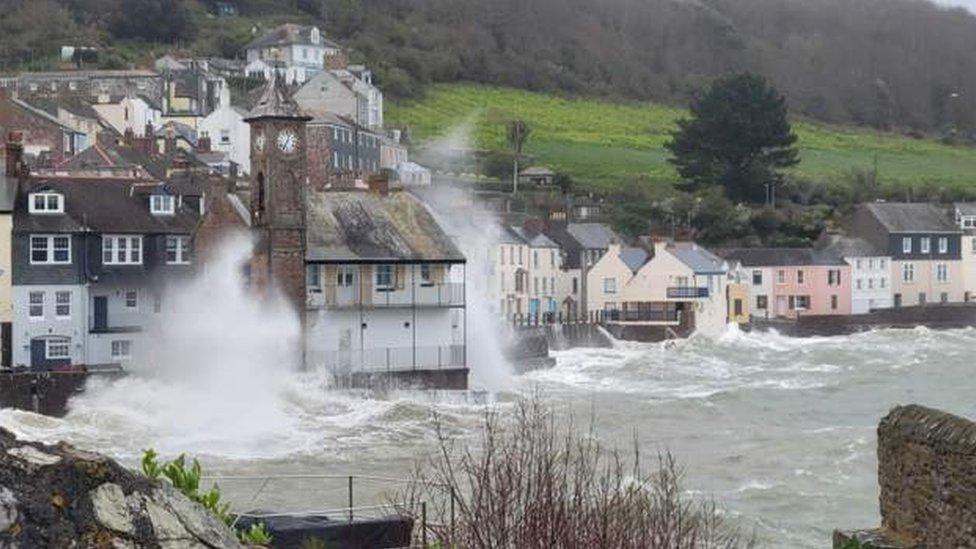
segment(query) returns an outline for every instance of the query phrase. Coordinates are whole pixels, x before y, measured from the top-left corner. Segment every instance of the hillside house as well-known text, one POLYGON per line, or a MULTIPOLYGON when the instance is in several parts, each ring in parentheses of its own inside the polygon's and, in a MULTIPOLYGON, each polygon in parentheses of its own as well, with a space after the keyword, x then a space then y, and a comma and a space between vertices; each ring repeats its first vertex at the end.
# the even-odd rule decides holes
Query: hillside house
POLYGON ((260 75, 270 81, 274 73, 282 72, 288 84, 302 84, 325 69, 325 58, 337 55, 340 50, 338 45, 324 37, 318 27, 293 24, 284 24, 263 34, 245 46, 244 50, 248 66, 244 69, 248 75, 260 75))
POLYGON ((609 317, 622 308, 621 298, 624 288, 647 261, 649 257, 648 253, 642 248, 634 247, 624 247, 619 244, 611 244, 606 254, 589 270, 587 275, 589 279, 586 285, 588 289, 587 301, 591 310, 604 312, 604 317, 609 317))
POLYGON ((851 267, 851 314, 864 314, 876 309, 889 308, 893 306, 893 296, 891 280, 891 257, 886 255, 878 248, 861 238, 849 238, 830 234, 817 243, 817 252, 840 259, 851 267))
POLYGON ((963 266, 963 279, 964 301, 971 301, 976 299, 976 203, 956 203, 954 207, 955 221, 957 228, 962 231, 960 253, 963 266))

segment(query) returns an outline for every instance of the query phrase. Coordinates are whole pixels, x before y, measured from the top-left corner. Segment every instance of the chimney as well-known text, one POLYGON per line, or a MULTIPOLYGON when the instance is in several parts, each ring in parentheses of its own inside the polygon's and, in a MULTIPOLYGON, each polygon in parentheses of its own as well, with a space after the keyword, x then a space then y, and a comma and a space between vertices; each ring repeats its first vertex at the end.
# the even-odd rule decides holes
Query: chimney
POLYGON ((171 126, 167 126, 165 130, 164 145, 163 153, 167 155, 173 154, 177 151, 176 138, 176 133, 175 128, 171 126))
POLYGON ((134 130, 130 127, 125 129, 123 137, 123 141, 126 147, 133 147, 134 137, 135 139, 134 130))
POLYGON ((5 168, 5 175, 8 177, 19 177, 23 172, 23 132, 18 130, 9 131, 6 145, 5 168))
POLYGON ((198 139, 197 148, 197 152, 203 153, 207 153, 211 152, 211 140, 208 133, 202 133, 198 139))

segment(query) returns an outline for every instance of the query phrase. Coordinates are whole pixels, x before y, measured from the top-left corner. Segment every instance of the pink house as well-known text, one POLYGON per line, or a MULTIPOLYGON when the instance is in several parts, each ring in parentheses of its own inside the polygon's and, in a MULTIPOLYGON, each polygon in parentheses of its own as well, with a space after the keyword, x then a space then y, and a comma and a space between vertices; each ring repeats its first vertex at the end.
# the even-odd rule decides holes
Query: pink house
POLYGON ((813 315, 851 315, 851 267, 841 259, 820 254, 810 249, 779 248, 728 249, 721 254, 728 260, 740 263, 743 270, 751 274, 750 298, 752 302, 752 314, 758 316, 788 318, 813 315))

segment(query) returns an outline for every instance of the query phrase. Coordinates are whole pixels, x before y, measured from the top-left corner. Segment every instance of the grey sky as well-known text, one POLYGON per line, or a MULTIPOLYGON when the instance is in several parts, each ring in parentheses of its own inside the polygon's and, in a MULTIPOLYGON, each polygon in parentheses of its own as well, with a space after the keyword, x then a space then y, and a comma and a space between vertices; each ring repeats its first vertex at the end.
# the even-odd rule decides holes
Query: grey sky
POLYGON ((957 6, 962 6, 967 8, 970 12, 976 13, 976 0, 937 0, 937 3, 948 5, 957 6))

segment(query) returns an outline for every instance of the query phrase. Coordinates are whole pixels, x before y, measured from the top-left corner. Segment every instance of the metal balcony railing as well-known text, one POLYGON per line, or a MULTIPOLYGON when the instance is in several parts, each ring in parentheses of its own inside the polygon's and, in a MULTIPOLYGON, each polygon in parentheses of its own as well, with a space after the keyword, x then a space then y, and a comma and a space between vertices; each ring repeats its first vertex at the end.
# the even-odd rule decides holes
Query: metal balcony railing
POLYGON ((362 297, 360 287, 330 286, 317 290, 310 290, 307 294, 307 303, 309 307, 341 309, 346 308, 376 308, 415 307, 461 307, 465 305, 465 283, 444 283, 402 288, 378 288, 362 289, 362 297))
POLYGON ((465 368, 465 345, 450 345, 445 346, 394 347, 343 351, 327 351, 322 354, 324 365, 335 373, 356 372, 393 372, 419 370, 465 368))
POLYGON ((709 298, 709 289, 706 287, 695 287, 667 287, 667 298, 672 299, 688 299, 709 298))

